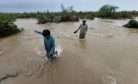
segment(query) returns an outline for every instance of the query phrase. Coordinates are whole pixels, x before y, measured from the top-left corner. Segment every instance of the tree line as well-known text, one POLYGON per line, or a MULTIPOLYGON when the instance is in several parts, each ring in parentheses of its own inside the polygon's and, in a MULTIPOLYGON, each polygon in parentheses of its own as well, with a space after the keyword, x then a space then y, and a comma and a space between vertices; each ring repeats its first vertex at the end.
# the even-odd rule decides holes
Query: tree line
POLYGON ((133 28, 138 28, 138 22, 134 19, 133 18, 133 17, 137 17, 138 15, 138 11, 118 11, 117 13, 117 9, 120 7, 109 5, 110 4, 105 4, 107 5, 103 5, 98 11, 94 12, 95 11, 83 12, 82 11, 78 12, 74 10, 73 6, 67 7, 63 7, 65 6, 61 5, 61 10, 63 11, 59 12, 48 12, 50 11, 42 12, 34 12, 26 13, 28 12, 20 13, 0 13, 0 37, 2 37, 14 34, 22 31, 21 29, 17 28, 17 27, 14 23, 14 21, 18 18, 34 18, 38 19, 38 24, 44 24, 48 22, 70 22, 79 21, 79 19, 89 19, 93 20, 96 16, 97 17, 105 19, 129 19, 127 18, 131 19, 128 23, 124 25, 124 27, 133 28))

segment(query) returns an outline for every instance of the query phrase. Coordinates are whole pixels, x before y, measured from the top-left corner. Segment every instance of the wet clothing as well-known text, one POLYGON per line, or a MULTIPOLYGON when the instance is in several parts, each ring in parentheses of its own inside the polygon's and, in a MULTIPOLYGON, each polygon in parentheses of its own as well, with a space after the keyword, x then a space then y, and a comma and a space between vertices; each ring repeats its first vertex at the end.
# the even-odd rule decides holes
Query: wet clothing
POLYGON ((80 33, 79 35, 79 39, 84 39, 86 34, 87 33, 80 33))
MULTIPOLYGON (((47 55, 46 55, 48 59, 52 59, 50 60, 54 59, 55 47, 55 39, 51 36, 53 35, 50 35, 47 37, 42 36, 44 37, 44 41, 45 49, 47 53, 47 55)), ((35 32, 42 35, 42 32, 37 31, 35 32)))
POLYGON ((86 33, 88 29, 88 28, 87 24, 83 25, 82 23, 79 28, 80 28, 80 33, 85 33, 86 35, 86 33))
POLYGON ((80 30, 80 34, 79 37, 80 39, 84 39, 87 31, 88 31, 88 27, 87 24, 83 25, 82 23, 77 30, 77 31, 80 30))

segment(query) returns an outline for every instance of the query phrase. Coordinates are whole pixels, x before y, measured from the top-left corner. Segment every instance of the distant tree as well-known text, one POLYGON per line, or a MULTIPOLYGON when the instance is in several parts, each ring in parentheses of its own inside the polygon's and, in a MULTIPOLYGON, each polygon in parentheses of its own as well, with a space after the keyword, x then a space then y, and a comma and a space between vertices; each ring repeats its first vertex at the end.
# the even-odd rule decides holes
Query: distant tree
POLYGON ((79 19, 77 15, 76 16, 76 11, 74 11, 73 6, 70 6, 66 8, 62 5, 64 4, 61 4, 62 13, 61 11, 60 21, 63 22, 75 21, 79 21, 79 19))
POLYGON ((99 16, 102 17, 112 17, 115 13, 118 8, 117 6, 114 6, 107 4, 103 6, 99 9, 99 16))
POLYGON ((75 12, 73 8, 75 7, 71 6, 67 7, 66 9, 62 3, 61 6, 62 12, 66 12, 70 13, 71 12, 75 12))

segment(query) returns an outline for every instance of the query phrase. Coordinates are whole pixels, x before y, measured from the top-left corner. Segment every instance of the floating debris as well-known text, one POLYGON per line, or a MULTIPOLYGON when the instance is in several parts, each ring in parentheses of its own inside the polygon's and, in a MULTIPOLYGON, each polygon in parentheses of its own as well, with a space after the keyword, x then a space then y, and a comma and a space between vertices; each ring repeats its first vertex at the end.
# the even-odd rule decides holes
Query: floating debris
POLYGON ((15 74, 6 74, 2 77, 0 78, 0 82, 9 78, 17 77, 18 75, 18 73, 13 73, 15 74))

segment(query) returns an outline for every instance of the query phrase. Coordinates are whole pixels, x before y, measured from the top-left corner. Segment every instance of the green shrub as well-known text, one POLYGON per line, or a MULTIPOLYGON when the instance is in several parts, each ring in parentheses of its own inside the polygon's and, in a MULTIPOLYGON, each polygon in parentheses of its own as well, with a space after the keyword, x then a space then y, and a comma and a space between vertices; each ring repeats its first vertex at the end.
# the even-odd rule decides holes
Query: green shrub
POLYGON ((61 17, 60 21, 63 22, 69 22, 72 21, 70 22, 79 21, 79 19, 76 13, 76 11, 74 11, 73 6, 68 7, 66 8, 62 5, 61 4, 62 13, 61 11, 61 16, 59 17, 61 17))
POLYGON ((133 19, 131 19, 128 23, 123 26, 123 27, 132 28, 138 28, 138 21, 133 19))
POLYGON ((17 28, 17 26, 12 22, 14 21, 9 15, 2 13, 0 13, 0 37, 2 37, 6 36, 20 32, 21 30, 17 28))
POLYGON ((94 16, 93 15, 90 15, 86 16, 86 20, 87 19, 93 20, 94 18, 94 16))
POLYGON ((62 4, 61 6, 62 12, 58 12, 56 13, 52 12, 48 12, 48 11, 45 13, 40 13, 38 16, 38 22, 39 24, 43 24, 49 22, 70 22, 79 21, 79 17, 78 17, 76 12, 74 11, 72 6, 67 8, 65 8, 62 4))
POLYGON ((60 17, 59 16, 55 16, 55 18, 53 20, 54 22, 59 23, 60 21, 60 17))
POLYGON ((118 8, 117 6, 114 6, 107 4, 103 6, 99 9, 98 14, 99 12, 98 16, 100 17, 104 17, 102 18, 107 17, 112 17, 115 13, 118 8))
POLYGON ((47 18, 45 15, 40 15, 42 16, 39 16, 38 20, 38 24, 43 24, 49 22, 48 16, 47 18))

